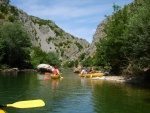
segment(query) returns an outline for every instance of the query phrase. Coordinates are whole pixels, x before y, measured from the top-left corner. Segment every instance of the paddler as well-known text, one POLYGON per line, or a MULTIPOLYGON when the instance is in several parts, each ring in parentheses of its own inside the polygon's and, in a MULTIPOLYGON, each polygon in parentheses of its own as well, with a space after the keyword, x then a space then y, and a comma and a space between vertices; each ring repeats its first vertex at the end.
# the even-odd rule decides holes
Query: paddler
POLYGON ((52 68, 52 73, 56 75, 59 75, 60 77, 60 73, 57 66, 54 66, 53 70, 52 68))

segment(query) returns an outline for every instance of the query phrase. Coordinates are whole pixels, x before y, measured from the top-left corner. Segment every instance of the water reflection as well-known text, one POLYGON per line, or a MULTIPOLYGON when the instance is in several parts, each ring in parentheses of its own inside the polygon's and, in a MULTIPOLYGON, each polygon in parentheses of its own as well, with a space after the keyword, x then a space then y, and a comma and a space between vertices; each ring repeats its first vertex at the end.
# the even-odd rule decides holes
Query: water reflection
POLYGON ((87 79, 85 77, 81 77, 81 85, 84 86, 86 85, 87 79))
POLYGON ((42 80, 45 81, 46 84, 48 82, 49 83, 50 81, 53 91, 57 91, 56 90, 59 84, 60 80, 63 80, 61 79, 51 79, 51 78, 50 74, 41 74, 37 73, 37 78, 38 80, 42 80))
POLYGON ((149 103, 147 102, 146 104, 144 101, 145 97, 150 93, 148 89, 147 93, 145 90, 137 89, 136 89, 129 85, 122 83, 115 83, 103 81, 103 85, 95 84, 94 87, 92 94, 92 98, 94 109, 95 107, 95 112, 100 113, 98 112, 111 113, 118 113, 116 112, 123 113, 139 113, 143 112, 148 113, 148 109, 146 108, 150 107, 149 103), (137 106, 139 107, 136 107, 137 106))
POLYGON ((82 112, 83 113, 149 113, 150 109, 150 100, 149 96, 150 94, 150 90, 137 87, 133 87, 133 86, 121 83, 116 83, 100 80, 95 80, 88 78, 80 77, 66 71, 65 71, 63 75, 64 79, 51 79, 49 75, 41 74, 37 73, 33 74, 18 74, 18 76, 8 75, 0 76, 0 92, 1 100, 0 98, 1 103, 12 103, 16 101, 22 100, 35 99, 39 98, 45 101, 46 104, 47 105, 41 108, 27 109, 23 110, 11 108, 6 108, 7 113, 65 113, 70 113, 68 112, 78 113, 82 112))
POLYGON ((102 86, 103 84, 103 80, 98 80, 84 77, 81 77, 81 85, 84 86, 90 85, 93 89, 94 85, 98 85, 102 86))
POLYGON ((92 87, 94 87, 94 85, 98 85, 100 88, 103 84, 103 80, 97 80, 91 79, 90 82, 92 87))
POLYGON ((52 79, 52 87, 53 91, 57 91, 56 90, 59 85, 59 79, 52 79))
POLYGON ((50 74, 43 74, 37 73, 37 79, 40 80, 50 80, 51 79, 50 74))

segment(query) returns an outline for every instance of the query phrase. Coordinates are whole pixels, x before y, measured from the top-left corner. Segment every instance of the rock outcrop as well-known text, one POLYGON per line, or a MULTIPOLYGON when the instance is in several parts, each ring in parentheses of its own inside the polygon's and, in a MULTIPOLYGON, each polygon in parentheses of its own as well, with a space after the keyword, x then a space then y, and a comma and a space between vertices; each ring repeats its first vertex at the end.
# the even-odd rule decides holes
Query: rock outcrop
POLYGON ((87 54, 87 57, 90 57, 88 56, 93 57, 95 55, 96 51, 96 42, 97 44, 100 40, 101 39, 105 38, 106 34, 104 31, 104 29, 108 21, 109 20, 107 19, 111 17, 107 17, 107 18, 106 18, 98 25, 95 33, 93 37, 93 40, 90 46, 88 46, 90 47, 85 50, 87 54))
POLYGON ((8 16, 12 15, 16 22, 16 20, 22 23, 22 24, 26 29, 30 37, 31 42, 33 46, 38 47, 40 47, 43 51, 47 52, 51 52, 51 51, 59 53, 60 59, 64 64, 66 61, 70 61, 78 59, 79 56, 83 53, 85 49, 89 47, 90 44, 85 40, 81 38, 76 37, 68 33, 67 33, 56 25, 53 21, 49 20, 44 20, 34 16, 29 15, 16 7, 12 6, 7 6, 8 8, 12 10, 13 8, 13 15, 12 13, 12 12, 9 12, 8 16))
POLYGON ((53 67, 51 65, 47 64, 40 64, 37 66, 37 70, 41 73, 50 72, 52 72, 53 67))

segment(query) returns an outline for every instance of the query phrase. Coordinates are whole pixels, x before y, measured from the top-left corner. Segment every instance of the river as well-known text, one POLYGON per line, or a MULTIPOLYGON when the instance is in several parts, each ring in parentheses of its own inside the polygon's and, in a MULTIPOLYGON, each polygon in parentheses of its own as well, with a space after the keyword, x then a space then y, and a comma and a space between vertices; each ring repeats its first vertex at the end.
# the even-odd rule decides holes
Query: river
POLYGON ((45 102, 45 107, 31 108, 24 109, 14 108, 3 108, 9 113, 150 113, 150 89, 142 87, 139 85, 134 85, 116 82, 112 82, 103 80, 93 80, 89 78, 80 78, 77 74, 73 74, 71 71, 67 71, 63 70, 62 73, 63 78, 56 80, 50 79, 49 75, 44 75, 33 72, 32 73, 24 72, 16 74, 0 74, 0 104, 11 104, 18 101, 28 100, 41 99, 45 102))

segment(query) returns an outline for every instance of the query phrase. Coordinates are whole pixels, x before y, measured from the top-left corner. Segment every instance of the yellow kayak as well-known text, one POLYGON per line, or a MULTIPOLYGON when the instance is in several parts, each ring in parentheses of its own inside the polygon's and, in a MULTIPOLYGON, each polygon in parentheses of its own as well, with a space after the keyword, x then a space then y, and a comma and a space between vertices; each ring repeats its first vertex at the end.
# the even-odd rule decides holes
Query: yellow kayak
POLYGON ((0 108, 0 113, 7 113, 2 109, 0 108))
POLYGON ((100 77, 104 75, 104 73, 95 73, 89 74, 90 73, 86 74, 79 74, 80 77, 100 77))
POLYGON ((60 78, 60 75, 51 74, 51 78, 53 79, 57 79, 60 78))

